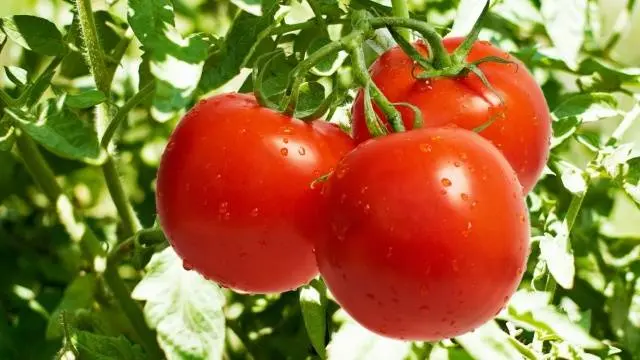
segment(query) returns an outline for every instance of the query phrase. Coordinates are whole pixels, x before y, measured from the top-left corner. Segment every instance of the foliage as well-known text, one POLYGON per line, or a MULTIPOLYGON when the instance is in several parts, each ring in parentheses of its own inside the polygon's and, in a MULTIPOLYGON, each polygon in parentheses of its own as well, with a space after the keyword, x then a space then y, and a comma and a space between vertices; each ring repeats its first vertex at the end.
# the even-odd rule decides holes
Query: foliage
MULTIPOLYGON (((124 0, 88 1, 35 0, 7 2, 0 20, 0 60, 3 66, 0 96, 0 359, 155 359, 163 356, 170 359, 531 359, 640 359, 640 185, 640 58, 634 43, 640 28, 640 6, 635 1, 575 0, 496 0, 480 35, 521 59, 533 72, 544 91, 553 115, 552 153, 544 176, 527 199, 532 223, 532 251, 520 289, 496 319, 464 336, 432 344, 402 342, 382 338, 360 327, 340 309, 319 279, 295 292, 263 296, 232 293, 184 269, 155 224, 154 180, 160 153, 181 115, 203 96, 229 91, 250 92, 256 85, 276 104, 286 97, 290 71, 324 45, 349 34, 351 17, 361 8, 377 14, 391 14, 390 1, 356 0, 124 0), (261 70, 261 77, 248 76, 253 68, 261 70), (264 58, 279 46, 281 55, 264 58)), ((352 58, 340 51, 324 58, 307 73, 295 112, 300 116, 320 112, 333 121, 346 125, 356 83, 350 72, 352 58)), ((416 0, 409 2, 412 18, 431 21, 441 33, 467 33, 481 10, 474 1, 416 0)), ((394 41, 386 30, 378 30, 364 45, 367 64, 394 41)))

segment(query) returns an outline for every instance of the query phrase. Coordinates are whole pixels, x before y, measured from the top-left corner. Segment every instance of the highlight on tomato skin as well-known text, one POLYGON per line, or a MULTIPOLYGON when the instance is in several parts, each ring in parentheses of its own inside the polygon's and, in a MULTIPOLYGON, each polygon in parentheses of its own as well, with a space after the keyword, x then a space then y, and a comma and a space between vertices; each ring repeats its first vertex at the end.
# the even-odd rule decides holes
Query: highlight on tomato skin
POLYGON ((433 341, 456 336, 472 330, 493 318, 505 305, 517 288, 524 272, 529 249, 529 221, 523 195, 515 173, 501 154, 492 144, 473 132, 457 128, 431 128, 393 134, 364 142, 343 158, 325 184, 323 193, 327 201, 332 234, 317 244, 316 255, 320 272, 337 302, 359 323, 373 332, 389 337, 407 340, 433 341))
POLYGON ((238 291, 254 293, 276 293, 298 288, 317 275, 317 269, 312 245, 325 229, 319 187, 311 185, 317 178, 331 170, 342 156, 353 148, 353 141, 335 125, 320 120, 308 123, 285 116, 259 105, 253 95, 223 94, 200 102, 186 114, 171 136, 160 163, 157 186, 157 209, 160 222, 171 244, 187 267, 222 285, 238 291))
MULTIPOLYGON (((374 82, 392 103, 410 103, 418 107, 422 112, 425 127, 439 127, 452 124, 470 130, 491 122, 480 134, 500 149, 516 172, 525 194, 532 189, 541 175, 549 155, 549 146, 551 135, 551 118, 543 92, 533 76, 519 60, 486 41, 476 41, 466 61, 471 62, 492 56, 512 62, 508 64, 493 62, 482 63, 479 67, 497 94, 483 84, 475 74, 457 78, 440 77, 426 80, 416 79, 414 74, 419 72, 411 58, 399 47, 393 47, 381 55, 371 66, 369 70, 374 82)), ((372 137, 366 127, 362 89, 354 102, 352 123, 355 141, 360 143, 372 137)), ((407 130, 413 128, 413 111, 405 106, 397 106, 407 130)), ((453 52, 464 38, 447 38, 442 42, 448 52, 453 52)), ((418 41, 415 46, 423 54, 427 54, 427 46, 418 41)), ((376 108, 379 117, 384 120, 384 115, 376 108)))

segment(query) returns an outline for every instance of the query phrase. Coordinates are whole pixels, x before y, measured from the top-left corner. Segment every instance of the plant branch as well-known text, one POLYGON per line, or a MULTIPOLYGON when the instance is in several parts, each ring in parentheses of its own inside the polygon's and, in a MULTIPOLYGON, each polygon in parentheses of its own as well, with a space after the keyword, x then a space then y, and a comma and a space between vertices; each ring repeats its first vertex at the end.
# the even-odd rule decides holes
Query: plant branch
MULTIPOLYGON (((408 5, 406 0, 392 0, 392 12, 395 17, 404 18, 410 18, 409 12, 408 5)), ((408 41, 411 41, 411 35, 408 29, 401 29, 398 31, 403 38, 408 41)))
POLYGON ((111 121, 103 135, 101 141, 101 145, 107 149, 118 127, 126 118, 129 112, 153 93, 155 87, 152 81, 141 89, 122 106, 111 121))
POLYGON ((77 8, 81 31, 86 49, 88 63, 95 80, 96 86, 99 90, 106 94, 110 94, 110 83, 108 79, 108 74, 105 60, 105 56, 100 43, 98 34, 92 9, 91 0, 76 0, 76 4, 77 8))
POLYGON ((141 229, 141 225, 128 199, 121 182, 116 166, 114 158, 112 156, 108 156, 102 168, 108 190, 120 216, 125 236, 131 236, 141 229))
POLYGON ((4 106, 11 106, 15 103, 15 99, 14 99, 6 92, 2 89, 0 89, 0 101, 6 105, 4 106))
POLYGON ((428 24, 422 21, 407 18, 387 17, 381 17, 377 18, 373 18, 369 20, 370 25, 375 29, 389 26, 394 27, 405 28, 414 30, 420 33, 426 40, 433 54, 433 64, 434 68, 439 69, 445 68, 451 66, 451 58, 444 46, 442 42, 442 38, 436 30, 428 24))
POLYGON ((387 119, 391 125, 395 132, 400 132, 405 131, 404 123, 403 123, 401 115, 393 105, 384 95, 372 80, 368 72, 362 47, 353 45, 349 50, 351 54, 353 63, 353 71, 356 79, 362 87, 370 89, 371 96, 376 103, 384 113, 387 119))

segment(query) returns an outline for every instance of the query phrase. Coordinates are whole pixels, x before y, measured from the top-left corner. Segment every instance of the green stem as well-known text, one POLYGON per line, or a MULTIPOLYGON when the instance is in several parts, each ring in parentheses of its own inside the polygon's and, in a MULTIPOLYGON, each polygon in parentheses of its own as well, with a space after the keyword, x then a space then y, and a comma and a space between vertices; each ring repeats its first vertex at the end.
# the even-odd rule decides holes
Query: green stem
POLYGON ((97 89, 106 94, 110 93, 110 83, 107 76, 108 74, 104 54, 99 39, 92 9, 91 0, 76 0, 76 3, 81 30, 83 37, 86 50, 88 63, 94 77, 97 89))
POLYGON ((152 94, 155 88, 154 83, 152 82, 146 85, 136 94, 127 101, 119 110, 109 124, 101 140, 101 145, 107 149, 118 127, 126 118, 129 112, 152 94))
MULTIPOLYGON (((392 0, 392 12, 395 17, 404 18, 410 18, 407 0, 392 0)), ((398 31, 403 38, 408 41, 411 41, 410 33, 408 29, 401 29, 398 31)))
POLYGON ((391 125, 395 132, 401 132, 406 130, 400 114, 390 101, 383 94, 372 80, 366 66, 364 52, 359 45, 354 44, 350 46, 350 53, 352 57, 353 65, 353 72, 356 79, 363 88, 369 88, 373 99, 383 112, 391 125))
POLYGON ((43 191, 46 197, 54 203, 62 193, 62 189, 55 179, 55 174, 49 166, 34 141, 24 135, 17 137, 16 144, 18 150, 22 158, 25 162, 25 166, 32 177, 38 184, 43 191))
POLYGON ((587 180, 587 186, 584 192, 580 194, 573 197, 571 201, 565 217, 565 221, 567 222, 568 231, 571 231, 579 213, 582 205, 587 193, 590 182, 591 181, 587 180))
MULTIPOLYGON (((100 44, 99 39, 91 6, 91 0, 76 0, 80 25, 88 55, 88 64, 94 77, 97 88, 109 97, 111 84, 115 67, 111 71, 107 68, 105 60, 105 55, 100 44)), ((131 205, 128 200, 119 177, 112 155, 108 153, 107 160, 102 167, 108 189, 117 209, 122 221, 125 236, 131 236, 141 228, 140 224, 131 205)), ((99 134, 103 128, 109 115, 108 105, 102 103, 98 108, 96 114, 96 122, 99 134)), ((126 48, 123 44, 121 52, 123 54, 126 48)))
POLYGON ((299 94, 299 89, 304 81, 306 73, 324 58, 344 49, 346 43, 362 37, 362 33, 357 31, 348 35, 341 40, 332 42, 322 47, 307 58, 300 62, 293 70, 290 74, 286 93, 281 102, 280 108, 285 114, 290 116, 294 114, 299 94))
POLYGON ((102 168, 106 183, 110 194, 120 216, 125 236, 128 237, 133 235, 142 228, 127 197, 121 182, 114 159, 109 155, 102 168))
POLYGON ((121 242, 110 252, 108 257, 109 263, 118 264, 126 254, 135 248, 136 242, 143 245, 154 245, 168 242, 163 232, 160 228, 154 227, 156 228, 144 229, 134 235, 121 242))
POLYGON ((0 89, 0 101, 1 101, 7 106, 11 106, 15 103, 15 99, 14 99, 6 92, 2 89, 0 89))
POLYGON ((389 26, 394 27, 405 28, 414 30, 420 33, 428 43, 434 59, 433 64, 434 68, 441 69, 451 66, 452 61, 450 56, 442 42, 442 38, 436 30, 428 24, 422 21, 407 18, 385 17, 380 17, 378 18, 373 18, 369 20, 370 25, 375 29, 389 26))
MULTIPOLYGON (((148 328, 139 305, 131 298, 122 280, 117 274, 116 268, 112 265, 108 264, 104 274, 105 280, 110 289, 114 292, 116 300, 131 323, 149 356, 153 358, 160 358, 162 353, 157 344, 154 332, 148 328), (125 289, 125 293, 121 293, 122 289, 125 289)), ((35 182, 40 186, 51 203, 57 204, 59 200, 65 196, 55 177, 54 173, 42 156, 34 141, 27 136, 19 136, 16 140, 17 147, 25 166, 35 182)), ((92 230, 85 223, 80 241, 83 252, 89 262, 93 263, 96 258, 106 258, 106 253, 101 242, 92 230)))

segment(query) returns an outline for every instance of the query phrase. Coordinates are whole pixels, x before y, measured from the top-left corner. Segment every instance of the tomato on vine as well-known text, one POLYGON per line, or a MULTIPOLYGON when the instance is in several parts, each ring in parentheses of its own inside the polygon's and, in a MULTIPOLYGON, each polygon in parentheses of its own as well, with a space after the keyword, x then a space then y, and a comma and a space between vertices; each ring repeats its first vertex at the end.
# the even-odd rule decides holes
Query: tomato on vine
POLYGON ((323 193, 327 201, 332 234, 317 244, 316 255, 320 272, 338 303, 362 325, 379 334, 395 338, 430 341, 456 336, 469 331, 489 320, 504 306, 517 287, 524 271, 529 247, 529 225, 527 211, 519 183, 513 170, 497 149, 489 142, 473 132, 457 128, 431 128, 393 134, 365 142, 343 158, 325 184, 323 193))
POLYGON ((318 273, 312 249, 315 238, 324 232, 323 214, 320 210, 320 187, 313 186, 314 180, 331 170, 342 156, 353 148, 352 140, 335 125, 321 121, 306 123, 260 106, 252 95, 226 94, 201 101, 183 118, 170 138, 160 164, 157 187, 157 208, 160 222, 172 245, 187 267, 196 270, 208 278, 235 290, 260 293, 280 292, 293 289, 307 282, 318 273))
MULTIPOLYGON (((469 130, 489 125, 479 133, 500 149, 516 172, 525 194, 531 190, 542 173, 548 156, 551 131, 551 123, 548 106, 539 86, 523 64, 510 55, 487 42, 477 41, 473 45, 466 60, 470 63, 493 57, 493 61, 484 62, 477 65, 493 88, 487 87, 478 76, 470 72, 461 76, 443 76, 423 80, 418 78, 421 71, 410 57, 399 47, 394 47, 380 56, 370 68, 372 79, 392 103, 410 103, 421 109, 425 127, 439 127, 450 123, 469 130)), ((366 125, 363 101, 363 91, 360 91, 353 107, 353 129, 355 140, 359 143, 371 137, 366 125)), ((405 106, 397 106, 407 129, 413 128, 414 112, 405 106)), ((451 53, 463 42, 463 38, 449 38, 442 41, 446 50, 451 53)), ((419 41, 415 46, 422 55, 427 54, 427 46, 419 41)), ((382 113, 378 111, 379 117, 384 118, 382 113)))

